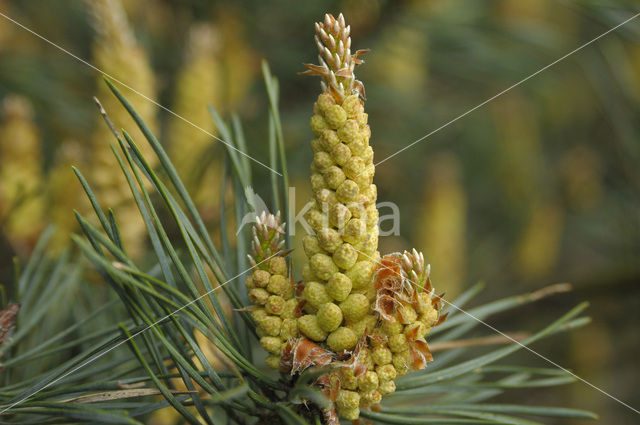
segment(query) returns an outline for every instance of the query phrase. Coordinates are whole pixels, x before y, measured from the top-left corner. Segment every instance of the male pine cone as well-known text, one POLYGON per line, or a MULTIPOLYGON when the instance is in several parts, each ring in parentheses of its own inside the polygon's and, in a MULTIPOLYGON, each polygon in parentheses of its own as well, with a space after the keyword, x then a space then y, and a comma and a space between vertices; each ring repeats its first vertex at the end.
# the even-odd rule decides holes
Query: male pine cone
POLYGON ((440 296, 434 295, 422 255, 416 251, 389 254, 381 258, 378 249, 378 212, 376 206, 377 191, 374 183, 373 148, 368 144, 371 134, 363 107, 364 87, 355 77, 353 69, 362 62, 357 57, 362 51, 351 54, 349 32, 342 15, 337 18, 326 14, 324 22, 316 24, 316 43, 319 49, 319 65, 306 65, 309 70, 302 74, 322 76, 322 91, 314 105, 311 129, 315 137, 311 142, 314 158, 311 166, 312 206, 305 217, 313 232, 302 239, 307 261, 302 270, 304 288, 295 292, 283 256, 268 257, 281 249, 282 230, 278 216, 259 216, 254 231, 252 264, 258 269, 246 280, 250 298, 254 305, 252 314, 257 324, 262 346, 270 353, 266 363, 293 375, 311 366, 329 366, 329 371, 314 382, 332 402, 324 411, 325 422, 330 425, 339 424, 337 414, 348 420, 358 420, 361 409, 380 403, 383 395, 395 391, 395 378, 412 370, 422 369, 432 359, 425 338, 430 329, 442 321, 440 296))
MULTIPOLYGON (((316 138, 310 142, 314 157, 311 167, 311 182, 315 200, 306 218, 314 233, 304 237, 303 244, 308 261, 303 270, 305 314, 298 320, 300 333, 310 339, 321 343, 337 354, 345 351, 351 355, 351 361, 333 363, 334 371, 329 373, 328 381, 338 381, 338 390, 331 386, 323 386, 343 419, 358 420, 360 408, 379 403, 383 395, 395 391, 395 378, 413 369, 423 369, 432 358, 424 337, 440 321, 441 299, 434 295, 422 255, 416 251, 390 254, 381 259, 378 250, 378 211, 376 207, 377 190, 373 182, 374 173, 373 150, 369 143, 371 133, 363 107, 365 97, 363 84, 355 78, 354 68, 363 62, 357 56, 365 51, 350 52, 350 27, 346 26, 342 14, 336 19, 328 13, 322 23, 316 23, 315 40, 319 50, 319 65, 304 65, 309 69, 302 74, 322 76, 322 92, 314 105, 311 129, 316 138)), ((327 422, 338 423, 332 409, 327 409, 324 414, 327 422)))
POLYGON ((371 280, 378 255, 378 212, 376 208, 377 190, 373 182, 374 170, 372 149, 369 143, 371 133, 360 97, 363 92, 363 85, 356 80, 352 69, 362 61, 350 53, 349 27, 345 25, 342 15, 336 19, 327 14, 324 22, 316 24, 316 40, 319 50, 319 65, 306 65, 309 69, 304 75, 321 75, 323 92, 316 101, 310 127, 316 138, 310 142, 314 157, 311 167, 311 184, 315 198, 306 218, 314 233, 303 238, 303 245, 308 261, 303 270, 305 310, 308 314, 300 319, 300 332, 314 341, 325 341, 330 349, 335 352, 353 349, 359 339, 375 325, 376 318, 370 312, 370 303, 375 296, 371 286, 371 280))
POLYGON ((254 273, 245 279, 249 297, 254 306, 251 315, 256 324, 261 346, 270 354, 265 361, 271 368, 278 368, 283 348, 287 341, 298 336, 298 329, 296 309, 298 301, 294 296, 294 285, 290 275, 286 261, 281 251, 283 244, 284 227, 280 222, 280 217, 264 213, 256 218, 256 223, 253 229, 252 251, 254 255, 249 257, 250 261, 254 267, 254 273))

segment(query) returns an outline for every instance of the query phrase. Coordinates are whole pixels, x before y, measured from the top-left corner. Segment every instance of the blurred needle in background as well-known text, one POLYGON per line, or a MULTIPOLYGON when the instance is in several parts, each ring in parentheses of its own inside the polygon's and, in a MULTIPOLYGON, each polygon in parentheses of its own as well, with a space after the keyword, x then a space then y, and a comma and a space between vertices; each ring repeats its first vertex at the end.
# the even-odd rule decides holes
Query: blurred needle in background
POLYGON ((375 164, 376 167, 381 164, 406 150, 429 137, 476 110, 506 93, 549 68, 565 59, 584 48, 588 46, 614 31, 638 17, 640 13, 638 13, 582 45, 542 68, 519 81, 493 96, 439 127, 385 158, 375 164))

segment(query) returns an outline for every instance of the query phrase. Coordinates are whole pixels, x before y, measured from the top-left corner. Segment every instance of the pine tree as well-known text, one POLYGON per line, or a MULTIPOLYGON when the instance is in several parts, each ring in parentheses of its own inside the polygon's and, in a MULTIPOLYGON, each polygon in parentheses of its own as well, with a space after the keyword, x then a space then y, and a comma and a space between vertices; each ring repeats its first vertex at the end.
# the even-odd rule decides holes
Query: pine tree
MULTIPOLYGON (((80 170, 77 174, 97 216, 95 221, 76 214, 83 234, 72 239, 118 298, 93 311, 69 329, 55 330, 40 338, 24 340, 25 333, 38 333, 37 324, 55 300, 54 295, 69 285, 85 289, 79 270, 65 257, 55 261, 46 260, 45 249, 50 232, 44 236, 15 284, 22 305, 15 321, 16 307, 2 307, 2 337, 16 321, 14 338, 3 338, 4 385, 0 395, 0 413, 5 423, 141 423, 149 413, 171 405, 187 423, 336 424, 341 418, 392 424, 449 423, 538 424, 518 416, 555 416, 594 419, 594 414, 576 409, 484 402, 507 388, 532 388, 573 382, 575 377, 563 370, 498 364, 499 360, 538 340, 588 323, 582 303, 535 334, 461 339, 490 316, 568 289, 564 284, 470 308, 466 304, 483 289, 477 284, 451 303, 434 292, 423 256, 415 250, 379 255, 377 245, 374 174, 367 118, 363 110, 364 88, 353 73, 360 53, 350 54, 349 28, 342 17, 327 16, 315 27, 321 65, 308 65, 309 74, 322 75, 322 93, 315 104, 311 127, 314 134, 312 176, 315 208, 308 219, 315 231, 305 237, 304 249, 308 259, 301 283, 291 279, 290 242, 280 215, 257 215, 251 234, 240 233, 232 252, 229 235, 223 234, 223 246, 218 250, 171 160, 143 118, 109 80, 106 84, 136 123, 155 159, 149 159, 128 131, 113 134, 112 151, 132 194, 150 239, 149 267, 130 258, 117 214, 105 210, 80 170), (207 359, 198 331, 223 354, 224 360, 207 359), (100 313, 119 305, 120 324, 104 325, 100 313), (37 361, 48 366, 48 372, 32 371, 24 365, 37 361), (222 290, 235 309, 226 313, 220 300, 222 290), (486 352, 477 350, 487 344, 508 344, 486 352), (63 362, 52 361, 65 354, 63 362)), ((287 166, 277 104, 277 83, 265 63, 263 67, 270 107, 270 166, 283 175, 272 174, 273 205, 286 204, 287 166)), ((251 184, 251 163, 235 150, 245 145, 239 126, 232 129, 214 112, 217 127, 228 143, 229 174, 236 188, 232 209, 240 216, 250 210, 251 201, 245 187, 251 184)))

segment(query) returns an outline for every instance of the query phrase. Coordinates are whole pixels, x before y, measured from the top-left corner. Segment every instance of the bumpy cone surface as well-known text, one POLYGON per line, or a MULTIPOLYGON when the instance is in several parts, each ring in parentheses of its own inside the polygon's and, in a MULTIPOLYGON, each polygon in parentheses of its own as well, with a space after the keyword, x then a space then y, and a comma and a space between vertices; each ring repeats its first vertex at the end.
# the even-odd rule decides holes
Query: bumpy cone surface
MULTIPOLYGON (((315 25, 320 65, 306 65, 309 70, 301 74, 322 76, 322 90, 314 106, 314 114, 311 119, 313 161, 311 165, 312 205, 305 217, 312 231, 302 239, 307 261, 302 271, 303 287, 283 300, 292 310, 285 308, 279 315, 264 306, 271 295, 263 289, 268 276, 258 269, 248 281, 252 301, 259 306, 253 313, 262 336, 261 344, 271 353, 269 364, 293 375, 313 366, 329 366, 330 371, 314 382, 332 401, 324 413, 326 424, 339 424, 338 416, 348 420, 358 420, 362 409, 379 403, 384 395, 395 391, 395 378, 412 370, 422 369, 432 359, 425 338, 430 329, 442 321, 440 296, 434 294, 422 254, 415 251, 389 254, 381 258, 378 249, 378 211, 376 207, 377 190, 374 184, 373 150, 369 143, 371 134, 363 107, 364 87, 354 76, 354 68, 362 62, 357 57, 362 51, 350 54, 350 30, 341 14, 337 19, 327 14, 324 21, 315 25), (281 332, 285 320, 293 320, 295 331, 281 332), (267 318, 274 323, 266 325, 267 318)), ((262 216, 254 232, 254 266, 279 248, 278 230, 279 221, 273 216, 262 216)), ((280 272, 274 269, 268 278, 280 272)), ((287 267, 283 260, 283 273, 287 267)))
POLYGON ((350 53, 349 27, 345 26, 342 14, 337 20, 328 14, 324 22, 316 24, 316 40, 320 53, 320 66, 308 65, 309 70, 303 74, 321 74, 323 91, 314 105, 314 114, 311 120, 311 128, 316 138, 310 142, 315 157, 311 166, 311 183, 314 195, 313 206, 305 217, 314 233, 304 237, 303 244, 308 261, 303 270, 305 310, 307 314, 299 319, 299 328, 303 335, 314 341, 325 342, 335 353, 353 349, 367 328, 372 329, 376 320, 370 311, 370 302, 374 295, 370 284, 378 254, 377 250, 378 226, 378 212, 375 205, 377 194, 376 186, 372 184, 374 172, 372 148, 369 144, 370 132, 360 95, 362 86, 355 78, 352 70, 360 61, 350 53))
POLYGON ((280 216, 264 213, 256 218, 256 223, 253 229, 252 251, 253 255, 249 257, 250 261, 255 268, 253 274, 246 278, 246 285, 250 299, 254 307, 251 314, 257 326, 257 330, 262 347, 268 352, 267 363, 270 367, 279 368, 281 355, 286 342, 298 336, 297 311, 298 300, 294 296, 294 284, 291 278, 285 258, 280 255, 283 244, 284 227, 280 222, 280 216))

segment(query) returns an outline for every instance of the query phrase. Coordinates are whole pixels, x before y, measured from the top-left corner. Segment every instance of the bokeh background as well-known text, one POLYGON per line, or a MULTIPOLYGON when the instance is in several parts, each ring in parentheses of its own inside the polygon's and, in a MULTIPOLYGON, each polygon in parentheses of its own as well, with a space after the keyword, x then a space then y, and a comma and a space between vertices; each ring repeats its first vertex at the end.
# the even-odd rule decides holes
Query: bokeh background
MULTIPOLYGON (((380 201, 394 201, 401 210, 401 236, 380 238, 382 253, 413 246, 424 250, 436 286, 452 297, 479 280, 486 282, 482 300, 534 290, 556 282, 571 282, 575 290, 520 310, 516 317, 497 318, 490 324, 509 332, 544 324, 582 299, 591 302, 592 325, 537 346, 536 350, 636 408, 640 406, 638 361, 640 351, 640 17, 380 165, 376 177, 380 201)), ((391 154, 632 16, 640 10, 634 1, 556 0, 473 0, 387 1, 347 0, 315 2, 120 0, 76 1, 0 0, 0 11, 214 135, 218 132, 205 106, 210 103, 226 117, 236 114, 243 120, 249 154, 267 163, 267 104, 259 62, 265 58, 280 81, 280 103, 292 185, 297 187, 296 200, 301 205, 309 192, 307 178, 310 159, 308 122, 319 81, 295 75, 305 62, 315 62, 312 24, 327 12, 343 12, 352 29, 353 47, 371 49, 357 75, 366 85, 369 119, 377 161, 391 154)), ((144 258, 145 234, 108 146, 111 137, 91 98, 98 97, 117 126, 133 130, 133 125, 101 80, 101 74, 0 16, 0 283, 13 280, 13 257, 27 258, 39 234, 51 223, 57 224, 53 250, 70 248, 69 234, 76 230, 72 209, 86 211, 88 207, 70 165, 82 169, 104 204, 117 210, 129 250, 144 258)), ((209 136, 137 94, 122 89, 169 150, 214 235, 219 235, 220 200, 230 188, 221 187, 224 147, 209 136)), ((605 424, 638 424, 637 414, 581 383, 565 388, 515 392, 506 399, 593 409, 605 424)), ((255 192, 269 194, 268 171, 256 166, 255 192)), ((524 351, 516 360, 546 367, 545 362, 524 351)))

